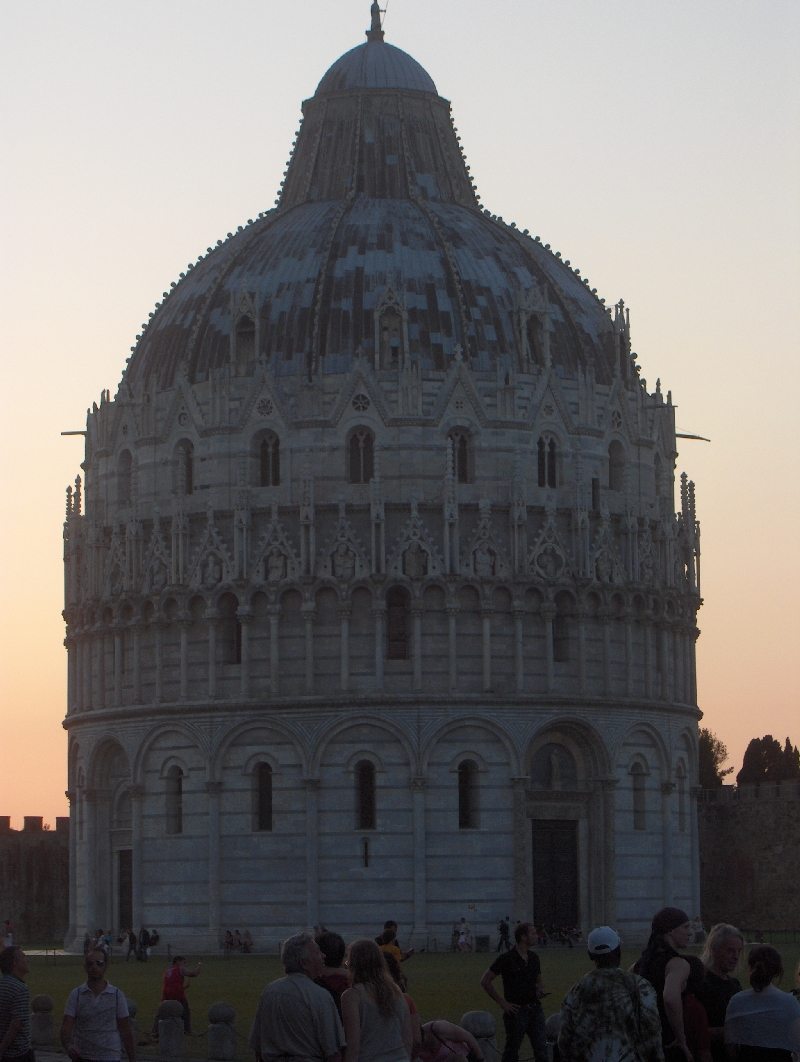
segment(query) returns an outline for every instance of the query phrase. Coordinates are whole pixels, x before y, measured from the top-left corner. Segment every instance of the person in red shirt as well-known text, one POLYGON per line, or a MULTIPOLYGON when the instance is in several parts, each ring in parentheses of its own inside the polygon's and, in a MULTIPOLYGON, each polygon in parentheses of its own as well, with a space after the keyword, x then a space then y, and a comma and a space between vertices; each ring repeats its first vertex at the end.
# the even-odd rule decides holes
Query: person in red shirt
MULTIPOLYGON (((190 1009, 185 993, 185 979, 198 976, 202 967, 202 958, 198 963, 197 967, 193 972, 183 965, 186 960, 184 956, 176 955, 169 969, 164 972, 161 1001, 174 1000, 181 1002, 183 1009, 184 1032, 190 1035, 190 1009)), ((156 1015, 153 1028, 153 1036, 157 1038, 158 1030, 158 1015, 156 1015)))

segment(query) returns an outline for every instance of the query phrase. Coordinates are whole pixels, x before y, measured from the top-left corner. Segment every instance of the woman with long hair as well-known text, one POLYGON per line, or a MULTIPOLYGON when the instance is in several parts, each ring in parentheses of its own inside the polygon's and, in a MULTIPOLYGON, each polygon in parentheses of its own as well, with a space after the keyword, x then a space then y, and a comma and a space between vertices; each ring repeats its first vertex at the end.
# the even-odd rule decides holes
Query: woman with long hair
POLYGON ((724 1026, 726 1010, 730 999, 741 990, 741 984, 734 974, 739 965, 744 943, 742 935, 735 926, 720 922, 712 927, 706 939, 701 957, 706 972, 702 983, 697 987, 696 995, 706 1010, 711 1040, 711 1054, 714 1062, 729 1062, 724 1042, 724 1026))
POLYGON ((686 948, 693 938, 693 930, 688 915, 682 910, 667 906, 656 913, 652 921, 651 932, 646 948, 632 968, 634 972, 645 978, 655 988, 662 1029, 662 1038, 666 1062, 693 1062, 692 1054, 687 1044, 683 1018, 683 996, 690 973, 689 963, 679 953, 678 949, 686 948))
POLYGON ((348 973, 352 987, 343 992, 341 999, 343 1023, 346 1041, 345 1062, 409 1062, 413 1051, 413 1039, 409 1009, 402 992, 390 976, 383 954, 373 940, 362 939, 352 942, 348 950, 347 963, 348 973))
POLYGON ((725 1045, 735 1046, 737 1062, 788 1062, 800 1054, 800 1003, 791 993, 783 992, 773 983, 784 975, 781 954, 770 945, 759 945, 751 949, 748 958, 751 988, 734 995, 728 1006, 724 1029, 725 1045))

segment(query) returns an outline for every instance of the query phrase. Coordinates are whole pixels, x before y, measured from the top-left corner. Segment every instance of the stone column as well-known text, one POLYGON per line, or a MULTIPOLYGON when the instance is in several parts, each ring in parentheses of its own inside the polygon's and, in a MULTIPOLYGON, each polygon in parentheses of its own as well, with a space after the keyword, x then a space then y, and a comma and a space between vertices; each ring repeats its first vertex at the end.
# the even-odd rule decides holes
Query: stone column
POLYGON ((68 636, 63 640, 67 651, 68 671, 68 683, 67 687, 68 703, 68 714, 73 713, 76 709, 76 697, 75 693, 76 685, 75 649, 74 644, 74 640, 72 636, 68 636))
POLYGON ((97 695, 96 704, 99 710, 106 707, 105 663, 105 634, 103 630, 99 628, 96 636, 97 656, 97 674, 96 679, 97 695))
POLYGON ((662 623, 657 629, 657 636, 660 641, 660 657, 661 661, 660 684, 660 700, 667 700, 669 695, 668 687, 669 663, 667 629, 662 623))
POLYGON ((696 642, 700 632, 698 628, 694 626, 690 633, 690 694, 689 703, 696 706, 697 702, 696 669, 696 642))
POLYGON ((92 933, 97 927, 97 793, 94 789, 86 789, 83 793, 85 821, 85 854, 86 876, 86 917, 87 927, 92 933))
POLYGON ((628 699, 633 696, 633 618, 631 610, 625 609, 623 613, 624 626, 625 630, 625 695, 628 699))
POLYGON ((426 867, 426 808, 425 793, 427 782, 426 778, 418 775, 411 778, 413 809, 413 853, 414 887, 413 895, 414 921, 412 936, 417 943, 423 940, 427 934, 426 867))
POLYGON ((603 865, 604 877, 604 912, 602 916, 608 926, 616 923, 616 868, 615 863, 616 845, 615 798, 615 790, 618 784, 618 778, 601 779, 603 822, 603 843, 604 861, 603 865))
POLYGON ((578 670, 579 692, 582 694, 586 694, 586 611, 585 608, 578 610, 578 670))
POLYGON ((652 624, 648 621, 643 622, 644 644, 645 698, 649 700, 653 698, 653 658, 652 635, 652 624))
POLYGON ((188 618, 180 619, 180 697, 181 701, 186 701, 188 696, 188 628, 191 622, 188 618))
POLYGON ((547 684, 546 688, 548 693, 553 692, 555 684, 554 663, 553 622, 556 612, 555 605, 549 604, 543 604, 541 611, 542 619, 544 624, 546 651, 546 676, 547 684))
POLYGON ((250 697, 250 631, 253 615, 251 608, 239 608, 237 614, 241 627, 241 651, 240 674, 240 695, 244 700, 250 697))
POLYGON ((85 707, 91 709, 93 706, 92 659, 93 638, 88 632, 84 636, 84 650, 83 654, 84 676, 84 695, 85 707))
POLYGON ((610 632, 611 618, 606 612, 600 615, 602 634, 603 693, 607 696, 611 694, 611 682, 610 659, 611 654, 610 639, 610 632))
POLYGON ((516 690, 520 693, 524 692, 524 649, 523 622, 525 610, 523 605, 519 604, 515 604, 514 608, 515 628, 515 670, 516 690))
POLYGON ((416 693, 422 689, 422 677, 421 644, 422 640, 421 629, 421 620, 422 602, 414 600, 411 607, 412 627, 412 645, 413 673, 412 688, 416 693))
POLYGON ((457 687, 457 615, 459 610, 457 606, 448 606, 446 610, 448 617, 448 646, 449 668, 449 686, 451 691, 455 691, 457 687))
POLYGON ((699 914, 701 910, 701 900, 699 846, 698 813, 698 799, 702 791, 700 787, 690 787, 690 805, 689 809, 690 817, 691 867, 691 882, 693 914, 699 914))
POLYGON ((122 703, 122 670, 123 662, 122 660, 123 648, 122 640, 123 636, 120 629, 116 628, 114 632, 114 707, 120 707, 122 703))
POLYGON ((209 913, 209 933, 212 939, 218 942, 221 923, 220 845, 219 815, 222 781, 208 781, 204 784, 208 794, 208 891, 209 913))
POLYGON ((129 790, 131 800, 132 874, 132 909, 133 925, 138 933, 138 927, 144 922, 143 899, 143 835, 142 822, 143 812, 142 807, 145 795, 145 787, 140 785, 132 785, 129 790))
POLYGON ((533 897, 531 829, 526 808, 526 787, 529 779, 523 777, 512 777, 513 803, 514 896, 514 910, 518 918, 527 921, 533 918, 533 897))
POLYGON ((384 650, 383 627, 385 610, 384 606, 373 605, 375 654, 375 675, 376 687, 379 691, 384 689, 384 650))
POLYGON ((313 602, 304 602, 301 607, 301 611, 304 618, 305 628, 305 687, 307 693, 313 693, 314 689, 314 632, 313 628, 315 615, 315 610, 313 602))
POLYGON ((70 813, 69 862, 69 925, 66 937, 66 943, 71 946, 77 939, 78 934, 77 919, 77 841, 78 833, 77 810, 77 799, 75 791, 66 791, 65 795, 69 802, 70 813))
POLYGON ((674 700, 678 702, 683 702, 683 640, 682 633, 679 628, 675 628, 672 633, 674 665, 674 700))
POLYGON ((305 778, 306 798, 306 889, 307 911, 306 919, 307 925, 312 926, 319 922, 319 877, 318 854, 318 801, 319 779, 311 778, 305 778))
POLYGON ((154 703, 159 704, 163 699, 163 640, 164 624, 156 622, 152 625, 153 629, 155 657, 155 680, 154 703))
POLYGON ((279 629, 280 605, 269 605, 268 611, 270 626, 270 688, 272 696, 278 696, 280 687, 279 676, 279 629))
POLYGON ((208 700, 214 700, 217 695, 217 677, 216 644, 217 627, 219 616, 217 609, 210 609, 205 612, 205 617, 208 627, 208 700))
POLYGON ((142 702, 141 663, 141 639, 142 627, 138 623, 133 629, 133 703, 139 706, 142 702))
POLYGON ((672 782, 663 782, 661 786, 662 842, 663 896, 663 906, 669 906, 673 905, 673 867, 671 797, 676 785, 672 782))
POLYGON ((74 635, 74 703, 75 711, 80 712, 83 707, 83 697, 82 688, 83 684, 82 667, 82 645, 80 635, 74 635))
POLYGON ((349 622, 351 614, 351 609, 344 607, 340 607, 339 613, 340 619, 340 687, 342 691, 348 691, 349 687, 349 622))
POLYGON ((482 653, 483 675, 483 688, 484 692, 490 691, 492 686, 491 665, 491 617, 494 610, 490 605, 481 605, 482 627, 482 653))

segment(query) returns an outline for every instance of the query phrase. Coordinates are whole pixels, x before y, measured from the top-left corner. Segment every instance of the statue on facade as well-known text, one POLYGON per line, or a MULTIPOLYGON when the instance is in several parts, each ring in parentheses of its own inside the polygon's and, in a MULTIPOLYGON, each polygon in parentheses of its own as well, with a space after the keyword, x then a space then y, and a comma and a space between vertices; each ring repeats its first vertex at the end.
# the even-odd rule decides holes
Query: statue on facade
POLYGON ((595 562, 595 570, 597 579, 602 583, 609 584, 613 581, 613 564, 611 558, 606 550, 602 550, 597 556, 595 562))
POLYGON ((267 582, 278 582, 285 578, 286 564, 285 558, 279 547, 275 546, 271 550, 267 560, 267 582))
POLYGON ((417 541, 412 541, 406 550, 403 557, 403 569, 405 574, 412 579, 421 579, 427 574, 428 566, 428 560, 427 553, 417 541))
POLYGON ((209 555, 206 570, 203 577, 203 583, 207 588, 211 588, 217 585, 220 581, 222 577, 222 569, 215 555, 209 555))
POLYGON ((479 545, 474 554, 474 572, 477 577, 483 579, 490 579, 494 577, 495 573, 495 557, 488 542, 484 541, 479 545))
POLYGON ((557 791, 561 789, 561 761, 559 749, 555 747, 551 750, 549 757, 550 773, 550 788, 557 791))
POLYGON ((342 581, 349 581, 354 577, 355 571, 355 557, 352 551, 345 542, 340 542, 337 546, 333 554, 332 561, 334 577, 342 581))

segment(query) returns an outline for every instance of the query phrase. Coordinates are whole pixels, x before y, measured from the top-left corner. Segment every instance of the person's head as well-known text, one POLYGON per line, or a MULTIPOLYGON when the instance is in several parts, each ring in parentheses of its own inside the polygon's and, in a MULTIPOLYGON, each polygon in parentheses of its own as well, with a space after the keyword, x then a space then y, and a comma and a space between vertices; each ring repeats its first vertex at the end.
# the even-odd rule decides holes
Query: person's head
POLYGON ((20 979, 24 979, 29 970, 29 964, 26 956, 21 946, 17 945, 4 948, 0 954, 0 972, 4 975, 12 974, 20 979))
POLYGON ((302 973, 314 980, 322 976, 324 969, 324 959, 323 954, 315 940, 313 934, 309 932, 303 932, 288 938, 284 943, 281 949, 281 960, 286 974, 302 973))
POLYGON ((180 965, 186 961, 184 956, 180 955, 175 955, 172 961, 172 965, 175 966, 180 965))
POLYGON ((346 947, 344 939, 337 933, 327 931, 318 935, 315 939, 323 955, 325 967, 335 969, 341 967, 345 957, 346 947))
POLYGON ((514 934, 515 940, 517 944, 524 943, 528 944, 530 937, 534 934, 530 924, 525 922, 520 922, 515 927, 514 934))
POLYGON ((465 917, 462 916, 460 920, 462 924, 463 923, 466 921, 465 917))
POLYGON ((84 965, 87 975, 88 981, 96 981, 104 979, 108 963, 108 958, 104 950, 99 948, 90 948, 85 957, 84 965))
POLYGON ((387 945, 393 943, 396 938, 396 929, 388 928, 383 931, 380 940, 382 945, 387 945))
POLYGON ((742 935, 738 929, 732 925, 725 923, 719 923, 712 927, 705 942, 701 958, 703 964, 715 974, 726 977, 733 973, 739 964, 744 943, 742 935))
POLYGON ((394 1013, 394 1005, 398 989, 392 979, 387 966, 385 955, 374 941, 369 939, 358 939, 350 944, 347 955, 347 963, 350 980, 354 986, 360 984, 370 988, 374 995, 376 1003, 382 1015, 388 1018, 394 1013))
POLYGON ((398 924, 393 920, 387 920, 383 927, 384 931, 392 929, 396 933, 398 928, 398 924))
POLYGON ((755 992, 761 992, 776 979, 780 979, 783 975, 783 969, 781 955, 776 949, 769 945, 759 945, 751 949, 748 958, 748 965, 750 972, 750 984, 755 992))
POLYGON ((384 953, 384 960, 390 975, 395 983, 403 992, 407 991, 408 985, 407 979, 396 957, 390 953, 384 953))
POLYGON ((587 942, 587 948, 589 956, 599 969, 606 968, 614 968, 620 966, 621 956, 621 941, 618 935, 611 927, 603 926, 592 931, 589 935, 587 942))
POLYGON ((651 938, 648 947, 658 939, 675 950, 679 950, 688 946, 692 939, 694 931, 688 916, 683 910, 673 907, 665 907, 656 913, 653 919, 651 927, 651 938))
POLYGON ((686 986, 686 991, 696 995, 705 978, 706 972, 706 968, 699 956, 689 954, 683 957, 689 965, 690 971, 686 986))

